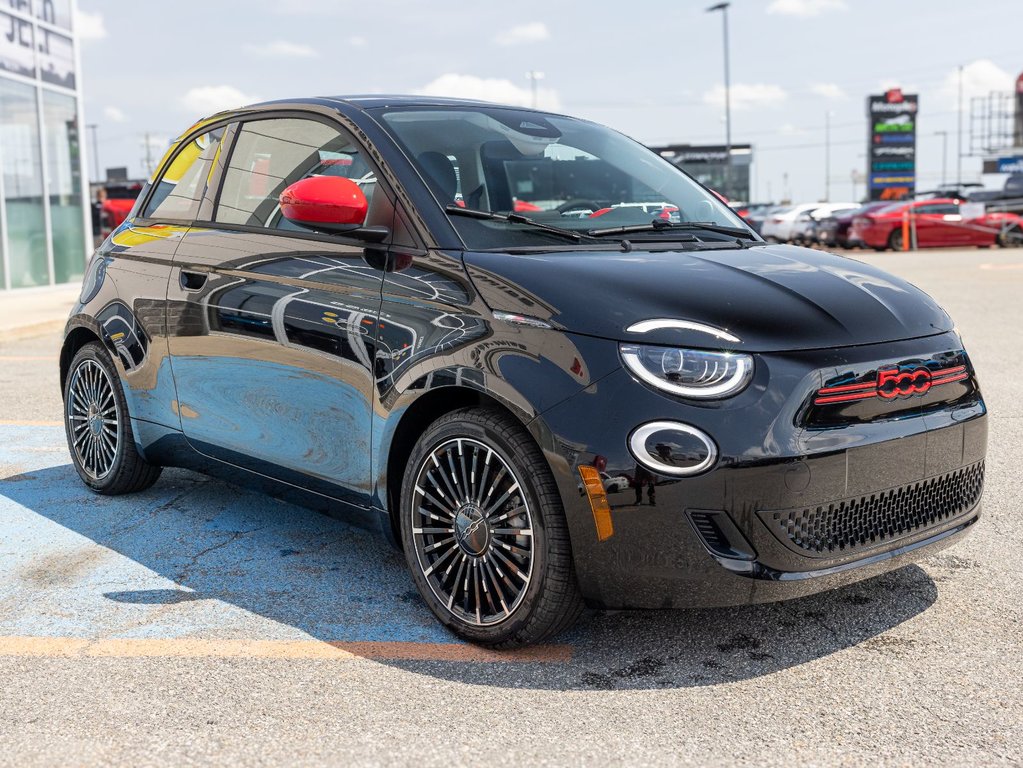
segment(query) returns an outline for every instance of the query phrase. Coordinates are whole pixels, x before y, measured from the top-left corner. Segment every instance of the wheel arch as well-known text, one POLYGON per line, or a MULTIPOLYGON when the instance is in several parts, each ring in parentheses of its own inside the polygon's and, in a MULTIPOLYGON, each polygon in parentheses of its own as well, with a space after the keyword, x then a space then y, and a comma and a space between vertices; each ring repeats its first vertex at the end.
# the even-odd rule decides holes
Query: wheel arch
POLYGON ((87 344, 91 342, 102 342, 96 331, 84 325, 78 325, 70 330, 66 335, 62 345, 59 360, 59 369, 61 394, 63 393, 71 363, 78 351, 87 344))
POLYGON ((401 539, 399 514, 401 486, 407 462, 419 437, 431 423, 451 412, 465 408, 488 408, 509 414, 523 426, 543 453, 533 427, 536 420, 529 414, 510 404, 492 393, 466 386, 452 385, 429 390, 410 403, 401 414, 389 438, 385 437, 386 442, 380 450, 382 472, 381 485, 392 542, 400 546, 401 539))

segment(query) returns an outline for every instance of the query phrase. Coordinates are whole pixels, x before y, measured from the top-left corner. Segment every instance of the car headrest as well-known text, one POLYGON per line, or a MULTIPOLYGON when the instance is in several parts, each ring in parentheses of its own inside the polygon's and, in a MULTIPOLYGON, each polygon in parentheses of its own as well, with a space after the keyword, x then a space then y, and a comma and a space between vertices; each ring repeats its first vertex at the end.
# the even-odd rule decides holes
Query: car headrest
POLYGON ((448 157, 439 152, 433 151, 424 151, 417 156, 417 161, 425 176, 427 183, 443 205, 454 201, 457 190, 457 179, 454 167, 448 157))

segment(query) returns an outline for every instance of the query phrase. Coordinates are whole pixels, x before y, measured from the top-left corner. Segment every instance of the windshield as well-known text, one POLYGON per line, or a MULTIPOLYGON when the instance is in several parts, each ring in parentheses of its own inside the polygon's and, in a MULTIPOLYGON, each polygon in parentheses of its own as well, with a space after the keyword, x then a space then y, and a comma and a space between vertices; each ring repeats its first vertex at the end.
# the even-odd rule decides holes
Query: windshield
MULTIPOLYGON (((409 157, 441 206, 455 205, 466 209, 501 214, 517 213, 534 221, 582 233, 595 229, 662 223, 707 222, 721 226, 746 228, 744 222, 719 199, 655 153, 632 140, 605 127, 576 119, 506 107, 435 107, 381 108, 377 116, 409 157)), ((512 221, 452 215, 452 223, 465 243, 475 249, 542 245, 565 240, 513 217, 512 221)), ((642 234, 628 233, 629 240, 677 238, 668 226, 642 234)), ((719 241, 730 237, 721 233, 699 232, 700 240, 719 241)))

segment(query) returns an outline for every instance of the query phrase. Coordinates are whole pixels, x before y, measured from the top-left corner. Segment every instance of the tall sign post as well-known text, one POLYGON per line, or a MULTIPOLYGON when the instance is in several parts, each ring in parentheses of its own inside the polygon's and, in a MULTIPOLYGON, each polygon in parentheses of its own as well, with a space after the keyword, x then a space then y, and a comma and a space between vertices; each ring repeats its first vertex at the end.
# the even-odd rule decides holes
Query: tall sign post
POLYGON ((1021 73, 1016 81, 1016 97, 1014 127, 1014 146, 1019 147, 1023 147, 1023 73, 1021 73))
POLYGON ((900 89, 891 89, 884 94, 869 96, 867 100, 868 132, 868 162, 867 177, 868 197, 870 201, 898 200, 910 197, 916 192, 916 126, 918 110, 918 96, 903 94, 900 89))

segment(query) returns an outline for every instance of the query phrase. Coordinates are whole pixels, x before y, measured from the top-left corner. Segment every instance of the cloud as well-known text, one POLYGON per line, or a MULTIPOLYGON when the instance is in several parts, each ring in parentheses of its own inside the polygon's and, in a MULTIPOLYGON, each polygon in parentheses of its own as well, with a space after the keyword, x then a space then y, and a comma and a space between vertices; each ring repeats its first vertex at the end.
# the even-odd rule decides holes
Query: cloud
MULTIPOLYGON (((962 76, 964 110, 968 112, 971 97, 987 97, 992 92, 1010 92, 1014 90, 1014 76, 988 59, 980 59, 964 65, 962 76)), ((940 97, 946 106, 957 109, 958 101, 959 73, 957 67, 946 74, 940 90, 940 97)))
POLYGON ((101 40, 107 37, 107 32, 105 26, 103 15, 99 12, 92 13, 78 9, 75 15, 75 32, 78 38, 83 41, 101 40))
POLYGON ((767 13, 803 17, 814 17, 830 11, 843 11, 848 10, 848 4, 843 0, 773 0, 767 8, 767 13))
POLYGON ((550 39, 550 31, 543 22, 533 22, 512 27, 507 29, 495 36, 494 41, 503 46, 512 46, 540 42, 550 39))
POLYGON ((810 86, 811 92, 828 100, 837 101, 845 100, 849 98, 847 93, 839 86, 833 83, 815 83, 810 86))
POLYGON ((112 106, 104 107, 103 114, 108 121, 115 123, 123 123, 127 121, 127 117, 121 109, 112 106))
MULTIPOLYGON (((737 111, 755 107, 772 107, 783 103, 788 97, 786 91, 779 86, 771 84, 747 84, 737 83, 731 85, 730 92, 731 108, 737 111)), ((720 84, 703 94, 703 102, 711 106, 724 107, 725 101, 725 91, 724 86, 720 84)))
POLYGON ((246 45, 245 49, 252 54, 268 58, 276 58, 305 59, 319 57, 318 51, 307 45, 280 40, 258 45, 246 45))
POLYGON ((347 42, 350 46, 355 47, 364 47, 368 44, 368 40, 364 37, 356 35, 348 38, 347 42))
POLYGON ((782 125, 779 129, 779 134, 790 137, 793 136, 800 136, 805 135, 809 132, 806 129, 799 127, 787 122, 782 125))
POLYGON ((242 106, 260 100, 259 97, 248 95, 231 86, 221 85, 217 86, 203 86, 190 89, 180 100, 181 105, 190 112, 205 115, 209 115, 217 112, 242 106))
MULTIPOLYGON (((529 87, 521 87, 506 79, 482 78, 471 75, 448 73, 437 78, 415 92, 425 95, 473 99, 522 106, 532 106, 532 95, 529 87)), ((538 108, 559 109, 560 103, 556 90, 540 87, 537 91, 538 108)))

